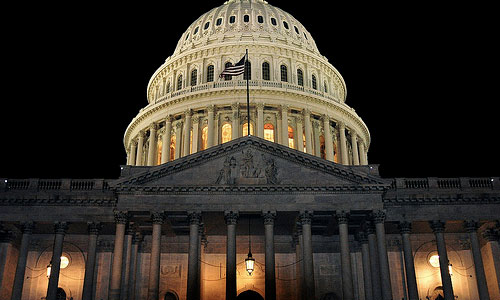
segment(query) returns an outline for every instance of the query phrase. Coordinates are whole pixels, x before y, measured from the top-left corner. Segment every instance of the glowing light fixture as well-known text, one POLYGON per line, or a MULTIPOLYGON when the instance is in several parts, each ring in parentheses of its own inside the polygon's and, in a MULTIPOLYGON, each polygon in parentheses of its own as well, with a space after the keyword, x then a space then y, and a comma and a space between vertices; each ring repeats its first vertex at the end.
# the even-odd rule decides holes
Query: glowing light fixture
MULTIPOLYGON (((440 267, 439 259, 439 255, 435 254, 430 257, 429 260, 430 265, 436 268, 440 267)), ((450 264, 448 266, 450 276, 451 275, 453 275, 452 265, 450 264)))
POLYGON ((254 270, 255 263, 255 259, 252 257, 251 248, 250 228, 250 216, 249 219, 249 232, 248 236, 249 242, 249 251, 248 256, 245 260, 246 269, 249 275, 251 276, 254 270))
MULTIPOLYGON (((69 259, 65 256, 61 256, 60 270, 66 268, 69 264, 69 259)), ((48 263, 50 264, 47 267, 47 277, 50 278, 51 271, 52 267, 52 263, 48 263)))

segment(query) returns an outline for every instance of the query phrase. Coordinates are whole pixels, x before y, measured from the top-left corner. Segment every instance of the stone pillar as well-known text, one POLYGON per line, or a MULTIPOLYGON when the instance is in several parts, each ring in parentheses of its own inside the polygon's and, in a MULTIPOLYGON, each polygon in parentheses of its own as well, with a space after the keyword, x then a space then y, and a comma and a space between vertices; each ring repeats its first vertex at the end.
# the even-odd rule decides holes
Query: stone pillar
POLYGON ((134 166, 136 165, 137 146, 137 144, 133 141, 131 141, 129 157, 129 165, 134 166))
POLYGON ((297 144, 297 150, 304 152, 304 140, 303 121, 303 117, 301 116, 297 116, 296 119, 296 126, 297 144))
POLYGON ((447 255, 447 253, 444 236, 445 223, 441 221, 435 220, 434 221, 430 221, 430 225, 435 235, 436 240, 440 266, 441 277, 443 288, 444 296, 445 300, 454 300, 454 293, 453 291, 451 277, 449 273, 449 261, 447 255))
POLYGON ((186 110, 185 113, 185 119, 183 133, 184 134, 183 139, 183 145, 182 150, 183 155, 181 156, 186 156, 190 154, 190 144, 191 124, 191 110, 186 110))
POLYGON ((341 264, 342 284, 343 300, 354 300, 354 295, 351 264, 349 243, 348 226, 348 219, 349 221, 348 213, 344 211, 337 211, 335 216, 338 223, 339 236, 340 246, 341 264))
POLYGON ((368 240, 370 259, 370 266, 372 283, 373 299, 376 300, 382 300, 382 289, 380 279, 380 271, 378 254, 377 247, 377 238, 375 232, 375 228, 372 223, 368 223, 366 229, 367 236, 368 240))
POLYGON ((240 115, 239 117, 239 103, 234 103, 231 105, 232 109, 232 133, 231 140, 233 140, 239 137, 240 115))
POLYGON ((198 116, 194 116, 192 120, 193 125, 192 126, 193 137, 192 138, 192 153, 196 153, 198 151, 199 145, 198 147, 199 141, 199 118, 198 116))
POLYGON ((262 214, 264 219, 265 241, 265 299, 270 300, 276 300, 276 289, 275 266, 274 236, 274 221, 276 217, 276 211, 264 211, 262 214))
POLYGON ((313 151, 312 136, 312 126, 310 118, 311 113, 310 110, 306 109, 305 111, 304 109, 304 120, 305 130, 306 148, 306 152, 309 154, 314 155, 313 151))
POLYGON ((115 220, 116 226, 114 248, 113 254, 113 258, 111 270, 111 276, 108 297, 109 300, 119 300, 120 296, 120 290, 122 271, 123 261, 124 239, 126 224, 128 220, 128 213, 121 211, 115 211, 115 220))
POLYGON ((204 224, 205 223, 200 223, 198 234, 199 238, 198 239, 198 261, 197 282, 197 299, 201 299, 204 292, 201 275, 203 274, 204 268, 202 261, 204 261, 204 251, 206 248, 208 244, 208 242, 205 235, 204 224))
POLYGON ((238 212, 226 211, 225 214, 225 219, 227 227, 226 257, 226 300, 235 300, 237 295, 236 274, 236 228, 237 220, 239 216, 238 212))
POLYGON ((419 300, 418 290, 417 286, 416 275, 413 257, 413 253, 410 240, 411 224, 410 222, 400 222, 399 227, 402 238, 403 249, 404 255, 405 268, 406 278, 408 293, 409 300, 419 300))
POLYGON ((288 137, 288 112, 289 106, 287 105, 282 105, 281 108, 281 117, 282 115, 281 122, 281 144, 288 147, 289 146, 288 137))
POLYGON ((296 255, 295 261, 297 262, 295 266, 296 289, 297 300, 302 300, 304 299, 302 295, 303 289, 303 265, 302 242, 303 244, 302 235, 302 230, 301 226, 297 226, 296 231, 293 238, 293 242, 295 246, 295 257, 296 255))
POLYGON ((183 125, 182 121, 178 121, 175 126, 175 136, 176 134, 175 150, 174 159, 177 159, 181 157, 182 145, 182 129, 183 125))
POLYGON ((51 261, 51 270, 47 292, 46 300, 56 300, 59 279, 60 271, 61 257, 63 249, 63 244, 64 238, 68 225, 66 222, 56 222, 55 225, 55 234, 53 250, 51 261))
POLYGON ((362 139, 360 138, 358 138, 358 144, 360 159, 360 164, 362 165, 366 165, 368 164, 367 159, 366 151, 364 143, 362 139))
POLYGON ((319 123, 316 121, 312 121, 313 130, 314 142, 314 155, 318 157, 321 157, 320 141, 319 136, 320 136, 319 127, 319 123))
POLYGON ((4 228, 0 222, 0 296, 5 296, 11 292, 7 290, 10 288, 11 281, 5 279, 9 276, 5 276, 7 271, 7 264, 10 257, 11 259, 13 252, 13 246, 12 244, 16 237, 13 231, 8 230, 4 228))
POLYGON ((155 212, 151 214, 152 224, 152 240, 151 249, 150 270, 149 274, 148 295, 148 300, 159 300, 159 277, 160 273, 161 235, 161 228, 165 217, 163 212, 155 212))
POLYGON ((258 103, 256 104, 257 108, 257 121, 256 126, 257 124, 257 137, 262 138, 264 138, 264 113, 263 111, 264 107, 264 103, 258 103))
POLYGON ((144 134, 141 130, 138 134, 138 141, 136 153, 137 152, 135 163, 136 162, 135 166, 142 166, 143 164, 143 156, 144 138, 144 134))
POLYGON ((486 242, 486 243, 482 248, 482 252, 484 259, 486 262, 485 267, 485 271, 487 278, 488 289, 490 293, 491 299, 500 299, 500 249, 498 240, 499 238, 498 233, 493 228, 489 228, 483 231, 482 235, 486 242))
POLYGON ((373 219, 375 226, 377 237, 377 247, 379 258, 380 277, 381 281, 382 299, 385 300, 392 300, 392 292, 390 276, 390 271, 389 267, 387 250, 386 246, 385 229, 384 220, 385 222, 385 212, 379 210, 373 213, 373 219))
POLYGON ((132 240, 135 232, 131 226, 130 222, 129 225, 126 229, 124 248, 124 253, 122 267, 122 278, 121 283, 120 300, 127 300, 128 298, 129 285, 130 269, 130 262, 132 247, 132 240))
POLYGON ((353 153, 353 165, 360 165, 359 153, 358 148, 357 135, 355 131, 353 130, 351 130, 351 142, 353 153))
POLYGON ((147 161, 147 166, 151 166, 155 165, 155 160, 156 154, 155 156, 157 146, 156 137, 156 131, 157 129, 156 124, 153 123, 150 128, 149 145, 147 161))
POLYGON ((322 117, 324 130, 325 146, 325 151, 326 153, 325 158, 328 160, 333 162, 334 160, 333 139, 330 128, 330 119, 325 113, 322 117))
POLYGON ((345 124, 339 121, 338 126, 340 141, 340 162, 345 165, 347 165, 349 164, 348 155, 347 145, 345 131, 345 124))
POLYGON ((303 238, 304 270, 304 284, 306 299, 315 299, 315 292, 314 269, 313 258, 312 239, 311 224, 313 215, 313 211, 306 211, 301 213, 299 217, 302 227, 303 238))
POLYGON ((85 271, 83 287, 83 293, 82 300, 93 300, 93 284, 95 272, 96 256, 97 240, 99 232, 101 228, 101 224, 97 222, 88 222, 88 247, 87 258, 85 266, 85 271))
POLYGON ((161 164, 163 164, 169 161, 170 159, 170 148, 171 138, 172 122, 172 118, 169 114, 166 119, 165 124, 165 131, 162 137, 162 149, 161 160, 161 164))
POLYGON ((366 233, 362 231, 358 233, 358 239, 361 244, 362 259, 364 284, 365 300, 369 300, 374 299, 373 295, 372 282, 372 277, 370 259, 368 240, 366 233))
POLYGON ((481 300, 490 300, 487 284, 481 252, 481 251, 477 234, 478 225, 476 221, 471 220, 467 220, 464 222, 464 226, 469 235, 475 270, 478 290, 479 298, 481 300))
POLYGON ((129 288, 128 293, 128 299, 133 300, 137 299, 136 298, 135 291, 136 275, 137 271, 138 253, 139 243, 141 242, 142 238, 142 237, 139 232, 136 232, 133 237, 132 240, 132 247, 130 263, 130 273, 128 285, 129 288))
POLYGON ((198 272, 199 272, 198 258, 199 254, 199 230, 201 218, 201 212, 189 212, 188 215, 190 226, 188 258, 187 291, 187 300, 198 300, 199 292, 198 272))
POLYGON ((20 247, 19 251, 19 255, 14 281, 11 299, 14 300, 21 300, 24 281, 24 277, 26 268, 27 257, 29 244, 34 226, 34 222, 26 222, 22 224, 22 238, 20 247))
POLYGON ((216 144, 214 140, 214 132, 215 128, 214 123, 214 118, 215 106, 213 105, 209 105, 207 109, 208 114, 207 119, 208 117, 207 127, 208 125, 207 134, 207 148, 209 148, 215 145, 216 144))

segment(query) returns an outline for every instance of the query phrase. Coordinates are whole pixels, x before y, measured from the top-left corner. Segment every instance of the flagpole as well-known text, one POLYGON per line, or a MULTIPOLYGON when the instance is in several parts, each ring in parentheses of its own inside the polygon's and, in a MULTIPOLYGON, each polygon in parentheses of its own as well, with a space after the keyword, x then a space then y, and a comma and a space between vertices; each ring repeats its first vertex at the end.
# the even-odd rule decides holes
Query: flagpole
MULTIPOLYGON (((250 114, 249 95, 249 80, 250 74, 247 73, 246 79, 247 89, 247 117, 248 125, 247 123, 248 132, 248 136, 250 136, 250 114)), ((248 60, 248 49, 246 49, 246 53, 245 64, 244 74, 248 71, 246 68, 246 64, 248 60)))

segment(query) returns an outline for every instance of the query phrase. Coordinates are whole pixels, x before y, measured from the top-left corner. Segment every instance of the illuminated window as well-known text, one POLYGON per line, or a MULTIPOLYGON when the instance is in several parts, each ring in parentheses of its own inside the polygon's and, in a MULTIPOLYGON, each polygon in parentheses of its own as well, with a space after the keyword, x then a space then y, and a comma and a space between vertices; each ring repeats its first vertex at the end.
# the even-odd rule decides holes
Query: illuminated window
POLYGON ((297 69, 297 84, 301 86, 303 86, 304 85, 303 80, 303 71, 301 69, 297 69))
MULTIPOLYGON (((242 135, 245 136, 248 134, 248 123, 244 123, 242 129, 242 135)), ((254 134, 254 130, 253 125, 254 124, 250 123, 250 135, 253 135, 254 134)))
POLYGON ((214 80, 214 67, 213 65, 209 65, 207 68, 207 82, 213 82, 214 80))
POLYGON ((281 77, 281 81, 286 82, 288 82, 287 67, 286 65, 281 65, 280 68, 281 77))
POLYGON ((288 141, 289 147, 293 149, 294 147, 294 132, 292 127, 290 126, 288 126, 288 141))
POLYGON ((196 86, 197 84, 197 71, 195 68, 193 71, 192 69, 191 76, 191 86, 196 86))
POLYGON ((176 136, 174 133, 171 137, 170 146, 170 161, 174 160, 175 156, 176 140, 176 136))
POLYGON ((162 145, 163 143, 162 138, 160 138, 158 139, 157 148, 157 152, 156 150, 157 156, 157 163, 155 164, 160 165, 161 163, 162 149, 162 145))
POLYGON ((320 142, 320 152, 321 158, 325 159, 326 158, 325 143, 325 139, 323 135, 322 134, 319 138, 320 142))
POLYGON ((306 147, 306 137, 304 132, 303 134, 303 152, 307 152, 306 147))
POLYGON ((221 143, 224 143, 230 141, 232 136, 232 128, 231 124, 227 123, 223 125, 221 129, 221 143))
POLYGON ((264 126, 264 139, 269 141, 274 142, 275 141, 274 136, 274 127, 272 124, 268 123, 267 122, 264 126))
POLYGON ((193 132, 191 128, 190 133, 190 142, 189 146, 190 150, 189 153, 191 154, 193 153, 192 149, 193 151, 192 147, 193 143, 193 132))
POLYGON ((333 146, 334 152, 334 162, 338 163, 338 153, 337 146, 334 142, 333 146))
POLYGON ((262 79, 265 80, 270 80, 270 67, 268 62, 263 62, 262 65, 262 79))
POLYGON ((201 149, 199 150, 205 150, 207 148, 208 134, 208 126, 206 126, 202 128, 201 143, 201 149))
POLYGON ((313 73, 312 78, 312 88, 316 90, 317 88, 317 82, 316 77, 313 73))
POLYGON ((177 82, 177 90, 183 89, 182 88, 182 84, 183 78, 182 80, 182 75, 179 75, 177 82))

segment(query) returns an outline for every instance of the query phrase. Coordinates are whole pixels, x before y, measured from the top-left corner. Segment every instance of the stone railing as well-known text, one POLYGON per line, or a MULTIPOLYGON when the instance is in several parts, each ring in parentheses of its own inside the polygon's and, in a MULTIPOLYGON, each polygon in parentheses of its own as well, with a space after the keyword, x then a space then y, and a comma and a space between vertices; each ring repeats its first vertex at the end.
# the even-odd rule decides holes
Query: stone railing
POLYGON ((0 179, 0 191, 15 191, 17 190, 32 191, 101 191, 109 189, 108 182, 103 179, 40 179, 36 178, 34 179, 0 179))
POLYGON ((394 178, 391 187, 398 190, 403 189, 422 189, 426 190, 435 189, 457 189, 461 190, 470 189, 489 189, 500 190, 500 177, 476 178, 463 177, 457 178, 440 178, 430 177, 428 178, 394 178))

